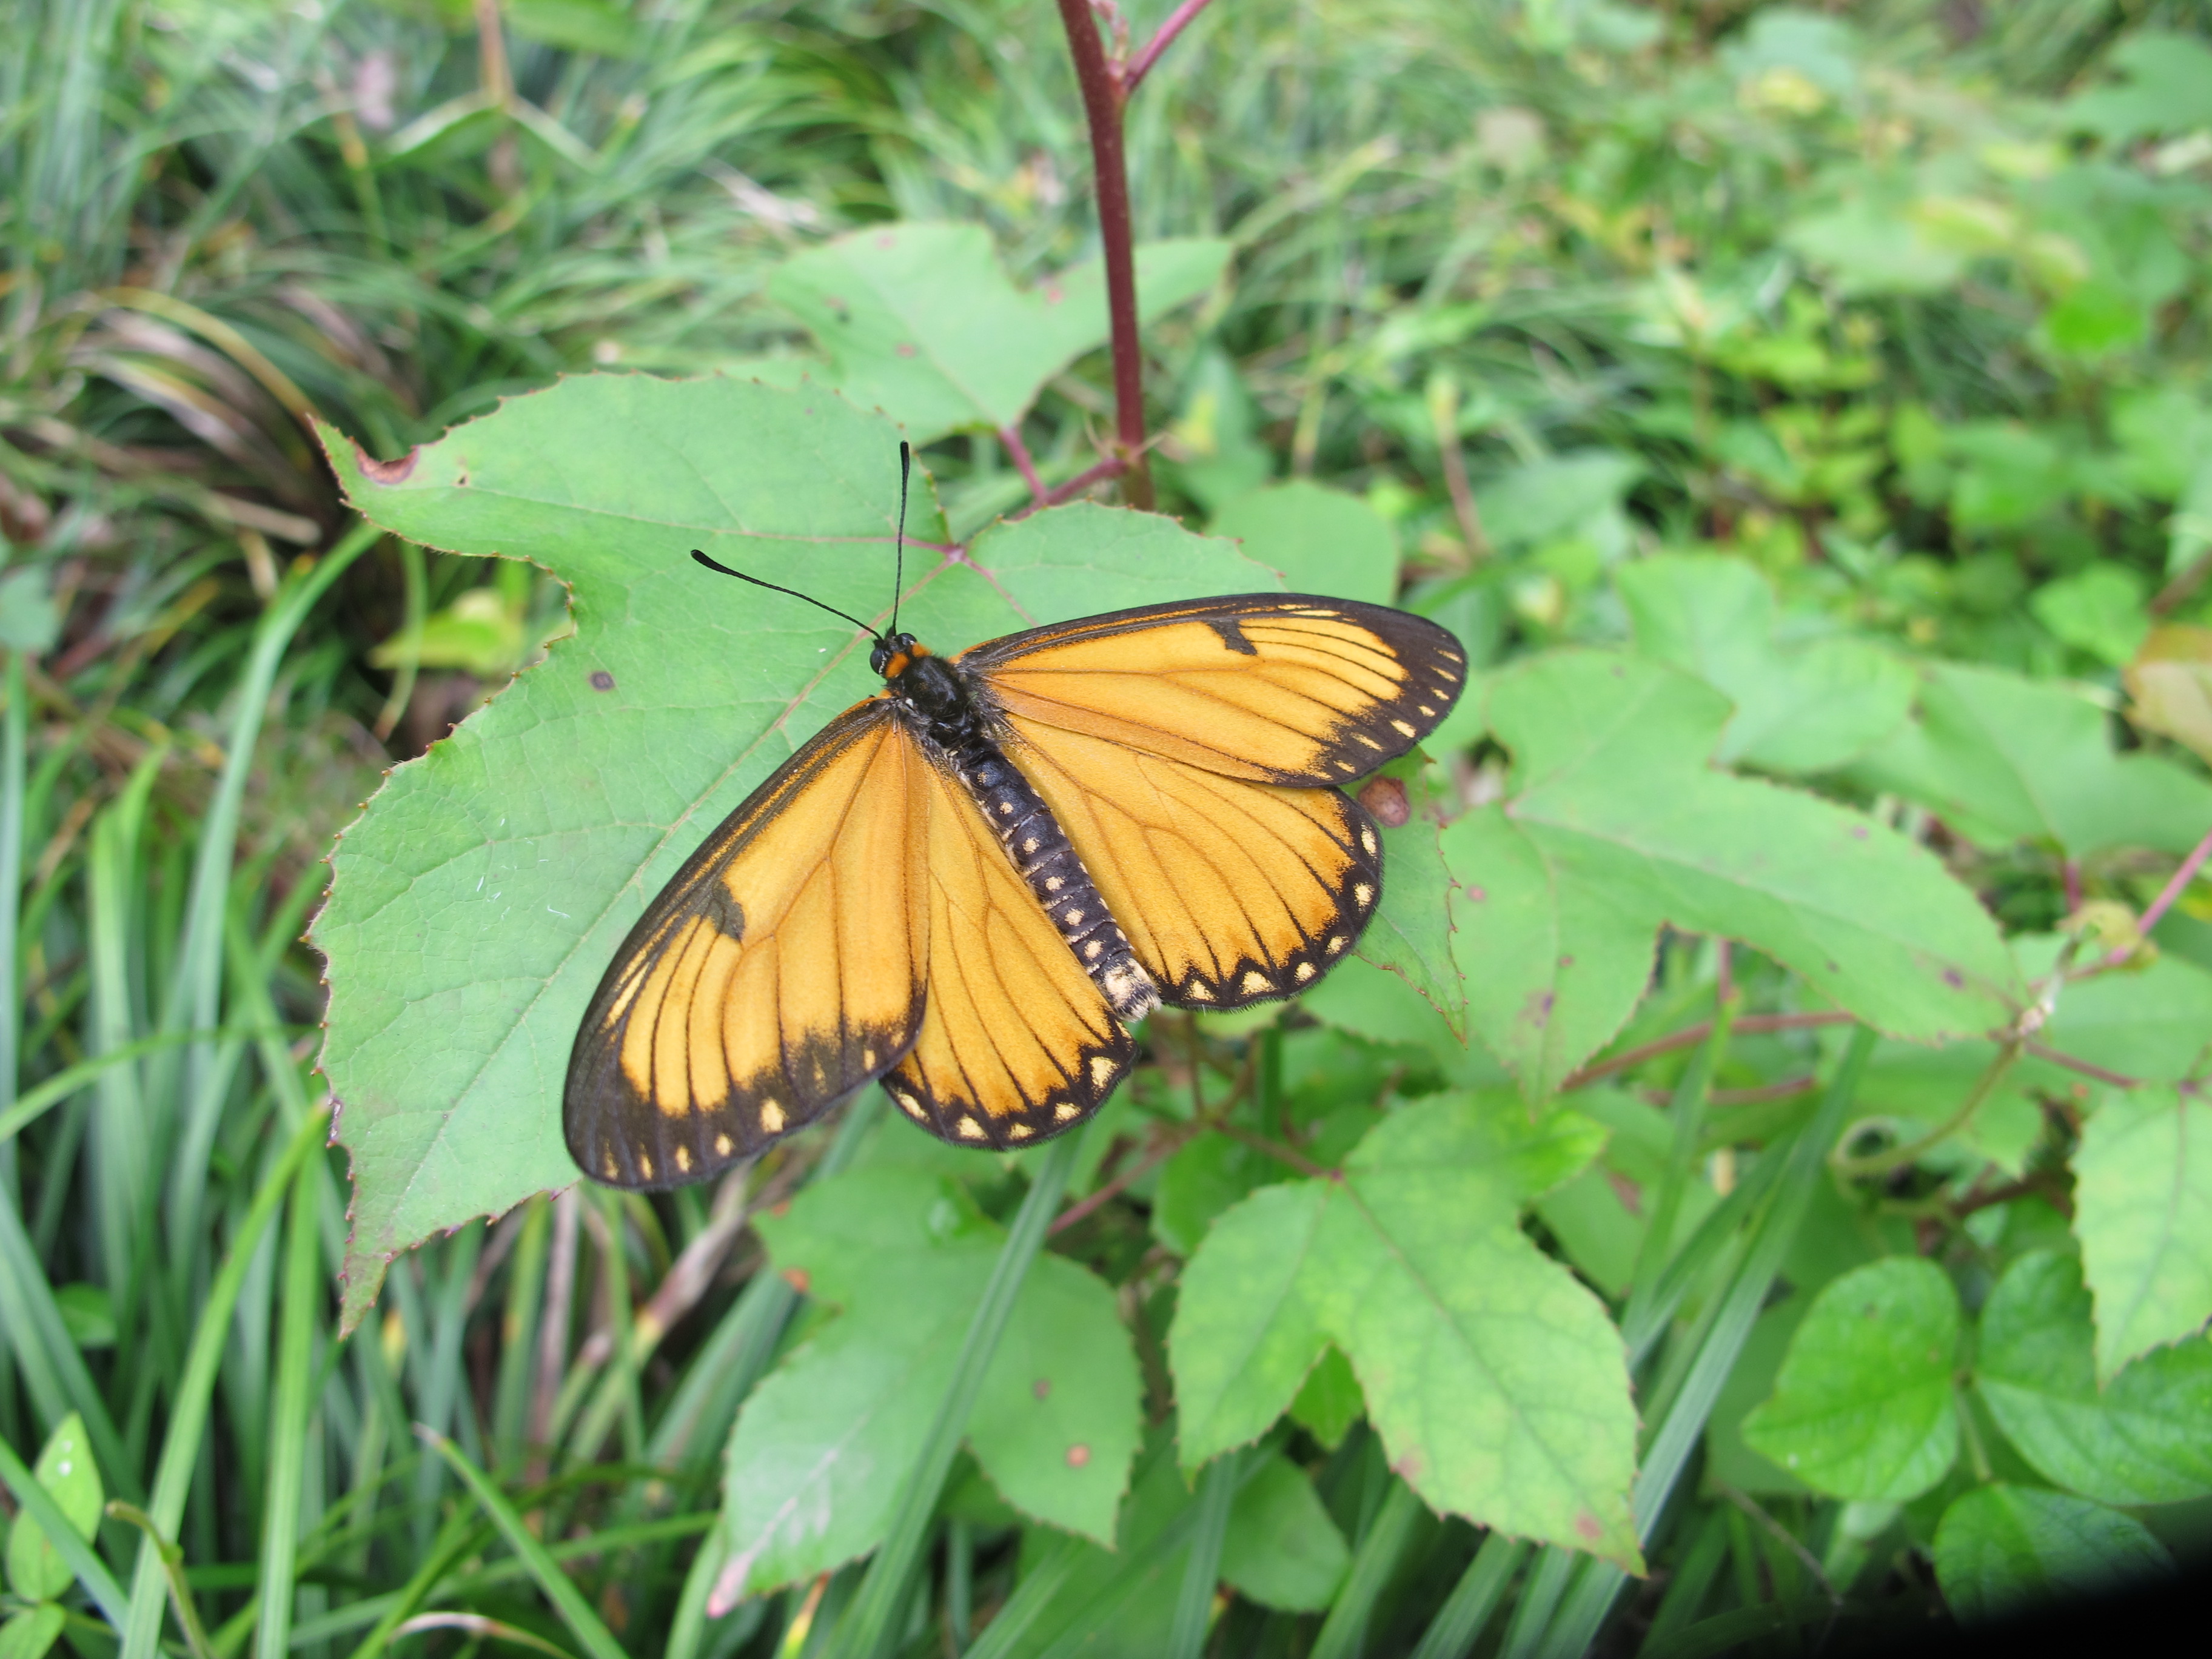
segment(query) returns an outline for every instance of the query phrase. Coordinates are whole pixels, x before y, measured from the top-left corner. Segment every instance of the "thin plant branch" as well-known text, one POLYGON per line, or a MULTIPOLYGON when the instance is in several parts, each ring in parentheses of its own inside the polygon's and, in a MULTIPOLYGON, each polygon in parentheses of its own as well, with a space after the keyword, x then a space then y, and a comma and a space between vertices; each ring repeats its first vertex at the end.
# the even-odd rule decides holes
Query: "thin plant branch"
POLYGON ((1033 506, 1041 507, 1048 504, 1048 492, 1040 477, 1030 453, 1016 427, 1010 425, 999 428, 997 435, 1030 491, 1033 506))
POLYGON ((2117 1088, 2131 1089, 2142 1086, 2144 1080, 2114 1072, 2038 1042, 2031 1042, 2026 1045, 2026 1052, 2035 1057, 2117 1088))
MULTIPOLYGON (((1711 1033, 1712 1023, 1707 1020, 1622 1053, 1587 1065, 1561 1081, 1559 1092, 1564 1093, 1656 1056, 1700 1043, 1711 1033)), ((1745 1016, 1734 1021, 1732 1029, 1740 1035, 1854 1024, 1856 1017, 1839 1009, 1799 1013, 1745 1016)))
POLYGON ((1121 96, 1125 100, 1132 95, 1167 46, 1204 10, 1211 0, 1182 0, 1146 45, 1118 71, 1121 96))
POLYGON ((1965 1129, 2028 1045, 2024 1038, 2016 1036, 2004 1042, 1974 1084, 1959 1109, 1948 1121, 1912 1140, 1877 1153, 1855 1157, 1844 1150, 1858 1130, 1875 1120, 1865 1120, 1847 1128, 1829 1156, 1829 1163, 1838 1176, 1846 1180, 1882 1176, 1913 1164, 1926 1152, 1965 1129))
MULTIPOLYGON (((2212 833, 2209 833, 2190 854, 2143 914, 2138 924, 2138 933, 2146 938, 2185 890, 2212 854, 2212 833)), ((2109 965, 2124 960, 2130 951, 2124 948, 2110 952, 2106 960, 2109 965)))

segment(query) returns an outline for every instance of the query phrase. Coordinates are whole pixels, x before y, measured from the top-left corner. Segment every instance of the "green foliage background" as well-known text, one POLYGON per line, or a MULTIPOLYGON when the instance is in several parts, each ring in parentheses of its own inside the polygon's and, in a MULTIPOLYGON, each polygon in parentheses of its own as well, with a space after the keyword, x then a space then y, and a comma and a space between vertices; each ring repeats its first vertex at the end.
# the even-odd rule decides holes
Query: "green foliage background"
POLYGON ((1782 1633, 1981 1619, 2201 1559, 2212 1516, 2211 901, 2191 860, 2212 830, 2211 15, 2196 0, 1811 5, 1218 0, 1162 57, 1128 110, 1156 476, 1171 521, 1099 501, 1007 517, 1091 467, 1112 414, 1088 149, 1056 12, 1041 4, 357 0, 279 11, 182 0, 47 0, 0 19, 0 1474, 9 1520, 0 1653, 376 1653, 398 1642, 629 1654, 1705 1652, 1782 1633), (876 605, 899 433, 922 446, 913 617, 948 649, 1022 623, 1195 592, 1285 585, 1404 604, 1453 628, 1484 673, 1417 765, 1369 949, 1290 1009, 1151 1022, 1146 1066, 1079 1140, 1010 1158, 953 1152, 856 1106, 716 1188, 650 1200, 571 1190, 549 1115, 569 1025, 610 945, 690 842, 864 682, 842 624, 714 589, 680 556, 691 544, 855 607, 876 605))

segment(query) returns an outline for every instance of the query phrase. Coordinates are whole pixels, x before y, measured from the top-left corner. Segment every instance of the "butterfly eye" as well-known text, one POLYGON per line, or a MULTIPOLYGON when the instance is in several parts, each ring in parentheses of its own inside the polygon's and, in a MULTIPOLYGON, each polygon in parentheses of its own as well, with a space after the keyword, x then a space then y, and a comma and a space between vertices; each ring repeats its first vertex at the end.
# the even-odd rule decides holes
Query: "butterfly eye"
POLYGON ((872 672, 880 676, 892 653, 891 647, 886 643, 878 643, 872 651, 870 659, 872 672))

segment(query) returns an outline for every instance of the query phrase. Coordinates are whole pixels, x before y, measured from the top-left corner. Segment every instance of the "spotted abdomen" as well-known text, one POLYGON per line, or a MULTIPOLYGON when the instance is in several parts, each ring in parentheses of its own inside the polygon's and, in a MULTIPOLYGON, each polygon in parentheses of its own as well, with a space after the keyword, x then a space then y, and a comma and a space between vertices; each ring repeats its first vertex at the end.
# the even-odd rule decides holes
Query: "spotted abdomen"
POLYGON ((1127 939, 1052 811, 1036 791, 987 735, 970 732, 949 755, 963 781, 995 831, 1016 870, 1052 921, 1055 928, 1125 1025, 1143 1018, 1159 1005, 1158 988, 1136 959, 1127 939))

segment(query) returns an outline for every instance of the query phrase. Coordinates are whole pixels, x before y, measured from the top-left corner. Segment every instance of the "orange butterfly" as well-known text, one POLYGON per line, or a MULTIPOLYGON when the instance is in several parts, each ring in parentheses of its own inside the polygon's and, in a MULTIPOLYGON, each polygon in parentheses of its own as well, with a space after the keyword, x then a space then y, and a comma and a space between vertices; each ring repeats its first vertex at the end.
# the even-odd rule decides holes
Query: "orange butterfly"
POLYGON ((583 1018, 566 1079, 563 1124, 571 1156, 594 1179, 631 1188, 699 1181, 811 1121, 878 1079, 907 1115, 948 1143, 1001 1148, 1032 1144, 1079 1123, 1104 1101, 1133 1060, 1130 1025, 1158 1006, 1222 1011, 1299 993, 1352 949, 1382 891, 1382 841, 1370 816, 1337 787, 1403 753, 1438 725, 1464 687, 1466 659, 1446 629, 1388 606, 1266 592, 1152 605, 1028 629, 940 658, 890 623, 870 656, 884 690, 840 714, 783 764, 687 860, 623 941, 583 1018))

